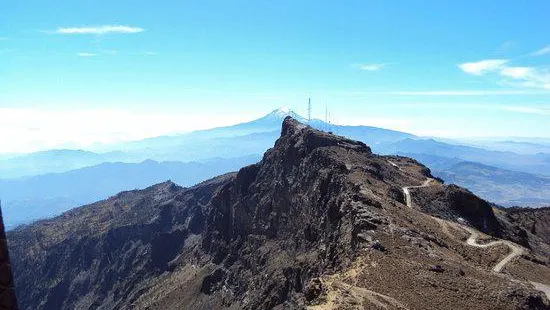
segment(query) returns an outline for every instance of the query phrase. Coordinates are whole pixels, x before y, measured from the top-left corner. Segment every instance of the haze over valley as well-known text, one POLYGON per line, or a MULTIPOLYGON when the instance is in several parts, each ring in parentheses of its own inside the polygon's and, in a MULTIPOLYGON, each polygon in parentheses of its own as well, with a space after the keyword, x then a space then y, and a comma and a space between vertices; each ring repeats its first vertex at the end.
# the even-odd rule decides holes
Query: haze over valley
MULTIPOLYGON (((8 228, 56 215, 72 208, 106 198, 126 189, 143 188, 162 181, 171 180, 182 186, 190 186, 220 174, 230 172, 257 161, 266 150, 271 147, 279 134, 279 125, 286 116, 292 116, 317 128, 364 142, 377 153, 409 156, 426 164, 434 174, 449 183, 454 183, 468 188, 489 201, 504 206, 527 206, 536 207, 550 205, 550 153, 531 153, 524 151, 520 153, 496 149, 492 140, 486 142, 490 147, 484 148, 480 145, 470 146, 461 142, 449 140, 440 141, 403 132, 368 126, 351 126, 330 124, 316 119, 309 122, 306 118, 287 108, 277 109, 258 119, 226 127, 221 127, 178 135, 163 136, 105 146, 102 153, 85 150, 49 150, 0 160, 0 172, 4 176, 0 181, 0 191, 3 201, 4 219, 8 228)), ((549 144, 529 144, 533 149, 538 150, 549 144)))

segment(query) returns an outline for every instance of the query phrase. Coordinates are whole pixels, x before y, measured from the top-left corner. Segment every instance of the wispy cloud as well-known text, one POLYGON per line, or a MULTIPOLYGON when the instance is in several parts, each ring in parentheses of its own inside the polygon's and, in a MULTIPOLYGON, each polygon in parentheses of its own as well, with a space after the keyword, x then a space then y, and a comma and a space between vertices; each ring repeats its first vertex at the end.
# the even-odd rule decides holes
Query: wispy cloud
POLYGON ((458 67, 463 71, 470 74, 477 75, 482 75, 488 72, 493 71, 500 68, 509 61, 505 59, 489 59, 487 60, 481 60, 481 61, 458 64, 458 67))
POLYGON ((95 53, 81 52, 76 54, 78 55, 76 56, 83 57, 93 57, 99 55, 95 53))
POLYGON ((517 79, 524 78, 528 76, 533 73, 533 68, 529 67, 504 67, 500 70, 500 74, 504 76, 513 78, 517 79))
POLYGON ((532 107, 512 106, 506 106, 502 108, 508 111, 522 113, 530 114, 545 115, 550 115, 550 109, 532 107))
POLYGON ((516 42, 509 40, 504 42, 495 50, 499 53, 505 53, 509 51, 515 47, 517 45, 516 42))
POLYGON ((150 51, 144 52, 133 52, 125 53, 118 50, 108 50, 103 49, 92 52, 81 52, 77 53, 77 56, 84 57, 90 57, 107 55, 111 56, 120 55, 142 55, 153 56, 158 54, 155 52, 150 51))
POLYGON ((372 63, 370 64, 354 64, 353 66, 361 70, 366 71, 378 71, 388 66, 384 63, 372 63))
POLYGON ((105 49, 98 51, 103 54, 114 55, 118 54, 120 52, 117 50, 103 50, 105 49))
POLYGON ((511 61, 504 59, 500 59, 496 60, 492 59, 460 64, 457 66, 466 73, 479 76, 486 75, 495 78, 497 84, 508 86, 524 88, 539 88, 550 90, 550 72, 547 68, 541 67, 519 66, 510 66, 506 65, 511 61))
POLYGON ((0 37, 0 41, 4 41, 9 39, 6 37, 0 37))
POLYGON ((548 45, 530 54, 532 56, 540 56, 550 54, 550 45, 548 45))
POLYGON ((58 34, 74 35, 77 34, 89 34, 100 35, 117 33, 120 34, 126 34, 139 33, 145 31, 145 29, 139 27, 135 27, 122 25, 103 25, 101 26, 75 27, 69 27, 65 28, 61 27, 56 29, 53 33, 58 34))
POLYGON ((526 67, 508 67, 503 69, 498 73, 505 78, 501 83, 501 84, 519 87, 532 88, 540 88, 550 90, 550 71, 544 68, 526 67))

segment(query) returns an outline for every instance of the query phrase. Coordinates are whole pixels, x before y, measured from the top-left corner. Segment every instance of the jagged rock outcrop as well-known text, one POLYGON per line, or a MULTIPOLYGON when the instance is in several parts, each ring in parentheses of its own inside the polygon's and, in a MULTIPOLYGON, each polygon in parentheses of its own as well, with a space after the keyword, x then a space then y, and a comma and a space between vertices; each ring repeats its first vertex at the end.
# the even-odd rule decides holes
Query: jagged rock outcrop
POLYGON ((416 205, 420 206, 420 209, 424 212, 447 220, 467 223, 483 232, 497 237, 501 237, 501 226, 492 210, 492 206, 487 202, 474 195, 474 194, 467 190, 455 185, 444 186, 445 185, 433 186, 414 189, 414 200, 416 205))
POLYGON ((550 267, 550 208, 509 208, 495 207, 493 209, 501 227, 502 237, 515 242, 531 250, 536 260, 540 260, 550 267))
MULTIPOLYGON (((288 117, 283 124, 281 136, 259 163, 189 188, 181 188, 168 181, 140 191, 125 192, 104 201, 70 211, 54 219, 42 221, 10 232, 16 288, 21 298, 22 309, 295 309, 311 308, 372 309, 378 307, 412 309, 546 309, 548 300, 530 285, 527 278, 516 282, 491 271, 491 267, 506 254, 506 248, 477 249, 464 244, 467 231, 450 223, 444 225, 429 214, 406 205, 401 187, 422 184, 431 173, 424 166, 408 158, 378 156, 365 144, 315 130, 288 117)), ((470 224, 492 234, 501 233, 502 226, 492 226, 494 213, 458 188, 448 187, 444 201, 431 209, 431 214, 454 220, 457 215, 466 217, 470 224), (475 218, 480 214, 490 221, 475 218)), ((545 264, 521 259, 514 261, 520 271, 525 265, 543 275, 537 282, 550 280, 545 264)))
POLYGON ((506 218, 511 222, 516 224, 532 234, 539 237, 546 243, 550 244, 550 225, 547 224, 550 223, 550 207, 534 208, 517 208, 513 208, 505 209, 506 218))

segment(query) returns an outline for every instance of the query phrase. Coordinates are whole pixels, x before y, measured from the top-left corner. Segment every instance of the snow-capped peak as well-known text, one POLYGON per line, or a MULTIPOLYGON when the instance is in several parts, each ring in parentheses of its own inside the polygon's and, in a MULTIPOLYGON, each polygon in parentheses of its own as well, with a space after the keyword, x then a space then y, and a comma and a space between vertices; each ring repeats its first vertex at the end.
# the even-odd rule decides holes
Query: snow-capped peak
POLYGON ((291 110, 288 106, 283 106, 273 111, 273 115, 274 114, 281 116, 286 116, 292 114, 296 114, 295 112, 291 110))
POLYGON ((282 121, 281 120, 288 116, 290 116, 297 120, 301 122, 308 122, 306 121, 308 120, 301 116, 291 109, 285 106, 286 107, 281 107, 275 110, 274 110, 265 117, 275 119, 278 121, 282 121))

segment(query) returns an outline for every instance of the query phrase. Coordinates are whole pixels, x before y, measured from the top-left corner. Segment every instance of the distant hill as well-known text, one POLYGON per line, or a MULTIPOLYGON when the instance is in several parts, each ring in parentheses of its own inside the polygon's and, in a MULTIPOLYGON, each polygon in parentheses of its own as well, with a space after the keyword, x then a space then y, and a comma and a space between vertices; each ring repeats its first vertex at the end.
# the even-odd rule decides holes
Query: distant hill
POLYGON ((504 169, 546 175, 550 175, 550 154, 538 153, 540 154, 521 154, 505 151, 492 151, 475 147, 460 145, 455 145, 434 140, 435 139, 413 139, 407 138, 394 143, 386 143, 379 145, 375 145, 373 149, 385 154, 425 154, 448 158, 458 158, 464 161, 471 161, 493 166, 504 169))
POLYGON ((476 194, 495 203, 507 206, 526 205, 536 206, 543 205, 550 205, 550 177, 543 177, 528 173, 507 170, 471 162, 461 162, 441 171, 433 172, 447 182, 456 184, 467 187, 476 194))
POLYGON ((122 160, 125 155, 120 152, 110 152, 101 154, 88 151, 80 150, 57 149, 38 152, 12 157, 5 159, 0 159, 0 178, 5 179, 22 177, 35 175, 52 172, 61 172, 99 164, 104 162, 122 160))
POLYGON ((509 170, 473 162, 465 161, 459 158, 449 158, 435 155, 412 153, 403 153, 402 155, 414 158, 429 167, 434 175, 443 179, 447 183, 454 183, 458 185, 466 187, 481 197, 489 201, 505 206, 530 206, 534 207, 541 206, 550 205, 550 177, 529 173, 509 170))
POLYGON ((550 142, 546 142, 545 140, 535 142, 517 141, 505 140, 507 141, 467 141, 468 144, 490 150, 508 151, 521 154, 527 154, 550 153, 550 142))
POLYGON ((106 198, 123 190, 144 188, 152 184, 170 180, 182 186, 190 186, 220 174, 237 170, 242 167, 257 161, 260 157, 252 155, 233 159, 214 159, 203 163, 195 162, 159 162, 148 160, 141 163, 106 163, 61 173, 54 173, 22 179, 10 180, 0 180, 0 192, 2 196, 5 225, 9 229, 16 225, 29 222, 38 219, 51 217, 74 207, 106 198))

